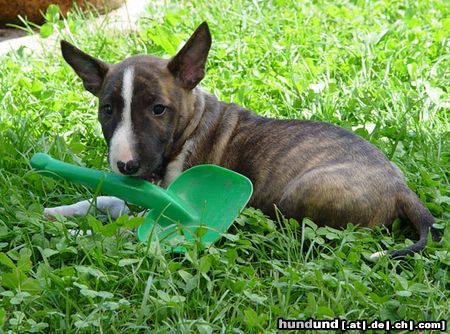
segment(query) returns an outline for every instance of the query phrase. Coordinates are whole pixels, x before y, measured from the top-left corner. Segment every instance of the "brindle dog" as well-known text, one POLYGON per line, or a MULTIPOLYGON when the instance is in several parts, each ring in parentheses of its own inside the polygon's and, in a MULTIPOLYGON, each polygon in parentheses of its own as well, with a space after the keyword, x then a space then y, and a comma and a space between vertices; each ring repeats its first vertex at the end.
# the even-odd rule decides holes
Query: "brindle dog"
POLYGON ((211 37, 207 24, 202 23, 177 55, 168 60, 149 55, 132 56, 117 64, 107 64, 83 52, 67 42, 61 41, 62 52, 65 59, 81 78, 86 89, 99 98, 99 119, 109 150, 108 156, 110 167, 117 173, 143 178, 166 186, 182 171, 198 164, 214 164, 234 170, 247 176, 254 184, 254 193, 249 204, 273 217, 275 204, 286 216, 298 219, 309 217, 319 225, 342 227, 349 223, 372 227, 382 224, 389 225, 397 218, 413 223, 420 235, 419 242, 404 249, 393 252, 392 256, 402 256, 422 250, 426 246, 428 231, 437 239, 437 233, 432 227, 434 220, 429 210, 408 187, 400 170, 369 142, 345 129, 323 122, 295 120, 279 120, 262 117, 235 104, 223 102, 197 87, 204 76, 207 57, 211 44, 211 37))

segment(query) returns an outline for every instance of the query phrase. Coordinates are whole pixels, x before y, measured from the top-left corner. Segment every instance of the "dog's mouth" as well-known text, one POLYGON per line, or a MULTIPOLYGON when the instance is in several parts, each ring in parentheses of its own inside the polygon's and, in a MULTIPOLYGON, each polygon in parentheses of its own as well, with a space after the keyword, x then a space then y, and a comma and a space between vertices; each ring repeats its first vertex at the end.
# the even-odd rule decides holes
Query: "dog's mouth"
POLYGON ((150 172, 145 172, 140 175, 136 176, 136 178, 142 179, 152 183, 159 186, 161 185, 164 178, 165 171, 161 169, 159 170, 158 170, 150 172))
POLYGON ((162 182, 163 178, 160 174, 154 173, 149 173, 151 174, 146 174, 139 176, 138 177, 138 178, 143 179, 156 185, 160 186, 162 182))
MULTIPOLYGON (((135 174, 129 176, 137 179, 141 179, 161 187, 166 173, 166 166, 167 166, 164 162, 155 168, 142 168, 135 174)), ((120 175, 124 175, 125 174, 117 173, 120 175)))

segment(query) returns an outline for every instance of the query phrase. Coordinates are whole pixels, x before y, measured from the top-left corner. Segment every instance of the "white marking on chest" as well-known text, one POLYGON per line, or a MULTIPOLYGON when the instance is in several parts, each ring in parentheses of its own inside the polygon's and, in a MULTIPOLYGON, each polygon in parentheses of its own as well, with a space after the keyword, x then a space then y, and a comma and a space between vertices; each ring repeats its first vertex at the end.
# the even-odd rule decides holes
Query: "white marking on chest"
POLYGON ((168 186, 183 170, 184 165, 187 157, 192 151, 193 147, 193 140, 187 140, 183 146, 181 151, 172 161, 168 163, 162 185, 164 188, 168 186))
POLYGON ((109 147, 109 160, 110 166, 115 172, 120 174, 117 165, 117 161, 127 162, 134 159, 135 154, 134 150, 135 140, 135 136, 132 125, 131 116, 131 108, 134 85, 134 68, 130 66, 124 70, 121 94, 124 105, 122 112, 122 117, 111 139, 109 147))

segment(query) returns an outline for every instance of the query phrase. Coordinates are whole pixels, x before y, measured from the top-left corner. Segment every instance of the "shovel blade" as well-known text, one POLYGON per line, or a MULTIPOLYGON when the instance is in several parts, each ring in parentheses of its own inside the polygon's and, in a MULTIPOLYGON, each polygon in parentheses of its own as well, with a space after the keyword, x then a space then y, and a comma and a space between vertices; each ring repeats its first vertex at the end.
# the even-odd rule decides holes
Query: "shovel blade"
POLYGON ((184 248, 176 245, 178 240, 192 241, 199 240, 203 245, 207 246, 217 241, 230 226, 248 202, 253 192, 252 182, 246 177, 233 171, 213 165, 198 165, 184 172, 173 181, 166 190, 187 204, 198 213, 198 219, 187 222, 172 219, 172 223, 168 224, 159 212, 152 210, 147 214, 144 224, 138 228, 138 240, 148 242, 155 239, 168 241, 172 248, 172 252, 182 252, 184 248))

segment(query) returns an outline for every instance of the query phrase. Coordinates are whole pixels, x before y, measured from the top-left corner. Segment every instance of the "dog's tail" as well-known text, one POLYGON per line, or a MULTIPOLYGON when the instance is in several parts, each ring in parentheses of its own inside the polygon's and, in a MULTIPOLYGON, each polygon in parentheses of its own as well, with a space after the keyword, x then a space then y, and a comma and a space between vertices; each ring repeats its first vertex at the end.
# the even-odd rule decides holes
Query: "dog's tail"
POLYGON ((397 201, 397 205, 399 218, 405 221, 408 221, 414 225, 419 234, 419 240, 414 244, 405 248, 387 253, 392 257, 397 258, 405 257, 407 255, 411 255, 424 249, 427 243, 428 232, 430 232, 433 240, 438 241, 440 237, 437 229, 433 228, 434 218, 428 209, 417 196, 414 192, 407 188, 404 188, 399 194, 397 201))

